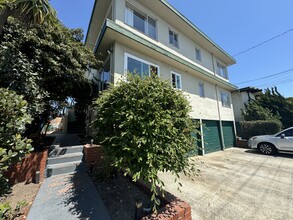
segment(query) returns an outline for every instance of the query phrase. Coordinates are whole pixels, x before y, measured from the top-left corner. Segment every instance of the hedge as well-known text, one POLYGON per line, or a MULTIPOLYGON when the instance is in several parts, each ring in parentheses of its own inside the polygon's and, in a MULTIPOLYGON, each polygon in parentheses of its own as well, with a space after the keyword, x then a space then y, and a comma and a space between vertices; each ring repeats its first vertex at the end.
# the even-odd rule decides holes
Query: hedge
POLYGON ((268 121, 264 121, 258 120, 260 121, 244 121, 239 124, 238 136, 240 136, 244 139, 248 139, 253 136, 262 135, 269 135, 274 134, 278 132, 282 129, 282 124, 280 121, 272 120, 268 121))

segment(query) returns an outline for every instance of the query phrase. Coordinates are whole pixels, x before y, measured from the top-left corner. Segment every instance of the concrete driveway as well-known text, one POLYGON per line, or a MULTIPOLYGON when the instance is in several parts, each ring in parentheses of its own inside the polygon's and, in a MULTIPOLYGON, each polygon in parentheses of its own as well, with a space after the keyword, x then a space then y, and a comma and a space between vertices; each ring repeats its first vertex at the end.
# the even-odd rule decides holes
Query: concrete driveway
POLYGON ((280 219, 293 219, 293 155, 285 154, 281 154, 274 156, 263 155, 254 150, 237 148, 232 148, 225 151, 208 154, 203 157, 198 157, 197 162, 200 176, 196 176, 194 182, 189 178, 182 175, 180 180, 183 185, 181 189, 181 193, 177 191, 177 185, 173 183, 174 178, 168 173, 160 174, 160 178, 165 182, 166 190, 189 203, 192 207, 192 215, 194 220, 207 219, 280 219))

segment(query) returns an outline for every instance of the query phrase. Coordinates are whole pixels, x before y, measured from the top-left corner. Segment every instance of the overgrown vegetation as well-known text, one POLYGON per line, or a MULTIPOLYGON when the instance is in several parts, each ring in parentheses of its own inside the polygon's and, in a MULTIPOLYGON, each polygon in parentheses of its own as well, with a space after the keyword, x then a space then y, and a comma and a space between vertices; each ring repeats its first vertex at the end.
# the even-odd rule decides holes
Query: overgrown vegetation
POLYGON ((293 126, 293 104, 292 99, 283 97, 278 91, 276 87, 271 89, 266 89, 264 93, 258 96, 255 100, 251 100, 245 107, 245 109, 243 112, 244 118, 246 121, 265 120, 280 120, 284 128, 287 128, 293 126))
POLYGON ((31 118, 27 111, 27 102, 23 98, 23 97, 18 95, 14 92, 6 89, 0 88, 0 148, 0 196, 5 193, 9 190, 8 181, 2 174, 8 169, 10 165, 19 161, 29 152, 32 150, 31 144, 30 140, 22 136, 26 128, 25 125, 31 122, 31 118))
POLYGON ((238 132, 238 135, 245 139, 247 139, 253 136, 260 135, 270 135, 274 134, 278 132, 282 129, 282 125, 280 121, 276 120, 268 120, 264 121, 260 120, 256 120, 258 121, 246 121, 240 122, 240 128, 238 132))
POLYGON ((56 21, 55 25, 35 25, 29 28, 24 27, 17 19, 10 19, 4 27, 4 31, 2 36, 0 36, 0 87, 8 88, 23 96, 28 103, 28 108, 29 112, 34 119, 32 125, 27 129, 27 134, 36 133, 41 130, 41 124, 45 125, 48 120, 49 116, 54 117, 59 113, 61 108, 65 106, 66 100, 70 97, 76 102, 78 113, 82 121, 84 118, 84 110, 96 94, 96 86, 90 81, 84 78, 85 71, 90 67, 97 67, 98 63, 91 51, 87 49, 81 41, 84 37, 81 29, 69 29, 65 27, 60 23, 56 21))
POLYGON ((111 87, 106 91, 102 95, 95 103, 95 109, 97 112, 97 118, 93 125, 96 130, 95 139, 104 146, 108 156, 111 156, 114 167, 125 169, 125 174, 129 174, 133 177, 133 181, 140 179, 151 184, 152 195, 151 199, 154 203, 154 210, 157 203, 156 196, 160 193, 156 187, 163 189, 164 184, 158 177, 158 172, 165 172, 169 171, 176 175, 175 183, 179 177, 179 173, 182 172, 186 175, 190 175, 194 170, 194 163, 187 157, 187 153, 194 148, 195 139, 192 137, 191 132, 196 132, 195 126, 189 115, 190 107, 188 102, 181 91, 173 89, 168 82, 163 81, 155 76, 142 79, 136 76, 128 76, 127 81, 122 81, 115 87, 111 87))

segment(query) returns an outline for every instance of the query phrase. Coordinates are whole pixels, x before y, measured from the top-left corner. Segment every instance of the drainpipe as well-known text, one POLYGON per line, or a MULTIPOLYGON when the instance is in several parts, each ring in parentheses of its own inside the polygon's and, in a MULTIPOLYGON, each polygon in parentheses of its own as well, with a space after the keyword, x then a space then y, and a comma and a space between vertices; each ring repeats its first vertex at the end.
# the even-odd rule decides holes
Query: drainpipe
POLYGON ((200 151, 202 151, 202 155, 205 155, 204 141, 203 128, 202 118, 200 118, 200 127, 201 141, 201 146, 202 150, 200 151))
POLYGON ((216 93, 217 104, 219 119, 220 130, 221 138, 222 150, 226 149, 225 148, 224 138, 222 126, 221 114, 220 109, 219 97, 218 92, 218 85, 215 85, 216 93))

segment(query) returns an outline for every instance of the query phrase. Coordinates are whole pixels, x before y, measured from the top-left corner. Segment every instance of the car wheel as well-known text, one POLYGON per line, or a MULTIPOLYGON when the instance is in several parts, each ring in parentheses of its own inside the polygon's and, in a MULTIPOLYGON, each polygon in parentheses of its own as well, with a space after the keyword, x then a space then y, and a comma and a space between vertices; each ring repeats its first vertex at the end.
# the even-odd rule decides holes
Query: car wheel
POLYGON ((275 153, 276 151, 276 149, 272 144, 268 143, 260 143, 258 147, 258 149, 259 149, 261 153, 268 155, 271 155, 275 153))

